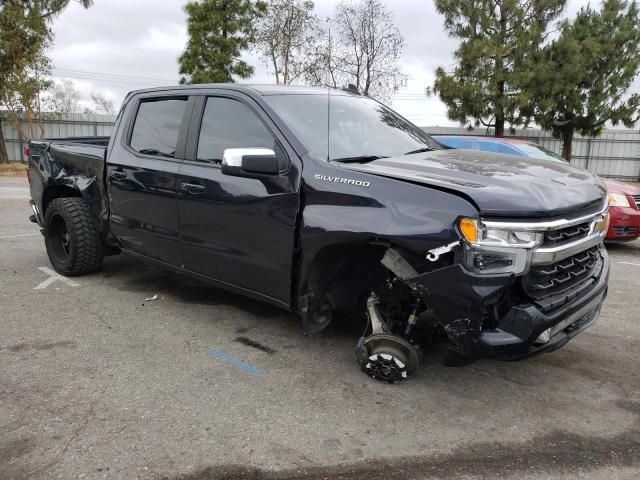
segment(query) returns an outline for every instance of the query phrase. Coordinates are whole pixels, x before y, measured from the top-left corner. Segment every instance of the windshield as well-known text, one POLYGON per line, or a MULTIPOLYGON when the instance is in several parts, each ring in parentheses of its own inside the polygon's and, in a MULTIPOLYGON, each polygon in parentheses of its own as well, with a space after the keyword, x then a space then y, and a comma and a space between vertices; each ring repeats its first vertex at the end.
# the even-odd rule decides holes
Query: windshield
POLYGON ((369 160, 377 158, 402 155, 426 149, 437 149, 441 147, 420 129, 381 104, 369 98, 332 92, 331 95, 290 94, 267 96, 263 97, 312 154, 322 159, 337 160, 369 160))
POLYGON ((526 156, 537 158, 558 161, 564 161, 563 159, 553 152, 541 146, 537 145, 521 143, 516 146, 528 155, 526 156))

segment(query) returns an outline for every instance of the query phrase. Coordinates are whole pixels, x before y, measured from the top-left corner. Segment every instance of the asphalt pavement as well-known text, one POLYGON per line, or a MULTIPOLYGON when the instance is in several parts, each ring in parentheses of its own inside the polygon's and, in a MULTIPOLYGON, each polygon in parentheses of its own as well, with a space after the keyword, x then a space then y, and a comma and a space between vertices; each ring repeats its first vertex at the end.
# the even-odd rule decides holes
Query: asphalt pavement
POLYGON ((304 337, 299 318, 284 311, 154 268, 122 255, 106 258, 101 272, 71 279, 56 277, 49 263, 38 227, 30 222, 26 179, 0 179, 0 479, 164 479, 168 480, 281 479, 563 478, 640 479, 640 242, 611 247, 611 278, 609 294, 598 323, 555 352, 517 363, 482 360, 461 369, 442 366, 442 345, 427 351, 416 375, 400 385, 381 384, 361 374, 355 362, 355 343, 360 333, 359 326, 345 320, 316 335, 304 337))

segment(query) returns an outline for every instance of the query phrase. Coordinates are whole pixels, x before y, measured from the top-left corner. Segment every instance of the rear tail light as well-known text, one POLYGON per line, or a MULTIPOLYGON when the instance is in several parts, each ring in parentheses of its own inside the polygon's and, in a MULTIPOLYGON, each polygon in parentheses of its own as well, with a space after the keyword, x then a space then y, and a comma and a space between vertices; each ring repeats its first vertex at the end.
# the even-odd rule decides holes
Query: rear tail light
POLYGON ((30 149, 29 146, 24 146, 23 149, 24 156, 27 158, 29 158, 30 153, 30 149))

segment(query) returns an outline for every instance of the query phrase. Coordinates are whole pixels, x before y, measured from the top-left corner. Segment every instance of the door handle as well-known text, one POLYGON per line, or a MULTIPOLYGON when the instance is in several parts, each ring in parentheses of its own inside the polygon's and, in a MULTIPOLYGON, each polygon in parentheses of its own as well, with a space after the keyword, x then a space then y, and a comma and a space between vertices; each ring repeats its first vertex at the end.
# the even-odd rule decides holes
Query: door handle
POLYGON ((113 171, 110 173, 110 177, 113 179, 125 179, 127 176, 126 172, 120 171, 113 171))
POLYGON ((199 184, 185 183, 181 183, 181 189, 192 194, 197 194, 205 192, 206 190, 205 186, 199 184))

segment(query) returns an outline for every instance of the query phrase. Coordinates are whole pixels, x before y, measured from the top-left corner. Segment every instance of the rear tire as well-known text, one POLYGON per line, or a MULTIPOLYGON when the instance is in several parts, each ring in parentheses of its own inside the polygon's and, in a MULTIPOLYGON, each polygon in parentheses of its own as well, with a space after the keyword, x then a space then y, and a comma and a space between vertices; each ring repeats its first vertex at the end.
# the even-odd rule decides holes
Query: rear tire
POLYGON ((54 199, 48 206, 45 215, 45 243, 48 256, 52 265, 56 271, 66 276, 75 276, 90 273, 96 271, 101 268, 103 257, 103 251, 96 227, 86 204, 83 199, 74 197, 54 199))

